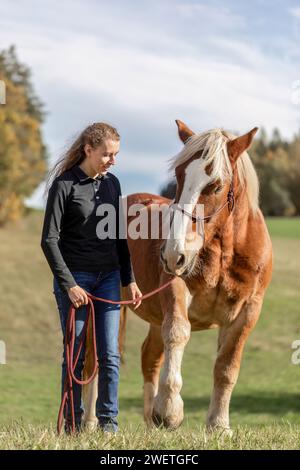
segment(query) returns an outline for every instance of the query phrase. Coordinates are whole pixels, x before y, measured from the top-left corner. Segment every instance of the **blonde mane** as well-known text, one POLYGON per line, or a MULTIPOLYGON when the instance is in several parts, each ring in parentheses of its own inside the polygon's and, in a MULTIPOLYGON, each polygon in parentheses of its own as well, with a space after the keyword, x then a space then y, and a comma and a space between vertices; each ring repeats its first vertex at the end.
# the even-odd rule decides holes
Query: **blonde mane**
MULTIPOLYGON (((195 134, 188 138, 182 150, 176 155, 169 160, 169 170, 171 171, 181 164, 187 161, 198 152, 202 152, 202 157, 208 164, 212 163, 212 171, 211 175, 213 180, 220 178, 222 182, 232 177, 232 169, 227 150, 227 142, 236 138, 234 135, 222 129, 218 128, 199 134, 195 134)), ((243 154, 238 158, 237 163, 238 178, 241 185, 246 186, 246 191, 250 208, 255 212, 258 210, 259 184, 257 175, 253 165, 247 152, 243 152, 243 154)))

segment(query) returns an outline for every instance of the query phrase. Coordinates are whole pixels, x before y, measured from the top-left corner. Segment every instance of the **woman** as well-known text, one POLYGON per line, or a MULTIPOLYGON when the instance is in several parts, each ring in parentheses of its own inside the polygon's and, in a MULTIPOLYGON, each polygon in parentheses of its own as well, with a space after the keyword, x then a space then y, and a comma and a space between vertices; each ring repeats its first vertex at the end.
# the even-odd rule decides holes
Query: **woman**
MULTIPOLYGON (((106 123, 94 123, 85 129, 54 168, 50 175, 54 179, 49 191, 42 234, 41 246, 54 276, 53 283, 54 292, 59 312, 63 336, 65 336, 67 317, 71 302, 76 308, 76 330, 75 355, 87 312, 88 297, 86 291, 96 296, 113 300, 120 300, 120 281, 127 289, 129 298, 136 299, 142 295, 135 281, 126 238, 118 238, 119 230, 119 199, 121 192, 119 179, 107 170, 115 164, 120 144, 120 137, 116 129, 106 123), (97 225, 102 218, 97 213, 97 209, 102 203, 114 205, 116 211, 115 228, 116 238, 98 238, 96 230, 97 225)), ((104 431, 117 432, 119 366, 118 331, 119 327, 120 305, 94 301, 96 325, 97 349, 100 368, 96 409, 96 414, 100 428, 104 431)), ((76 429, 80 429, 83 410, 80 385, 74 384, 74 404, 76 429)), ((80 378, 83 370, 85 352, 83 348, 75 370, 76 377, 80 378)), ((62 368, 62 390, 66 375, 66 358, 64 350, 62 368)), ((65 416, 65 431, 70 432, 71 415, 65 416)), ((140 304, 140 300, 136 300, 134 304, 136 309, 140 304)))

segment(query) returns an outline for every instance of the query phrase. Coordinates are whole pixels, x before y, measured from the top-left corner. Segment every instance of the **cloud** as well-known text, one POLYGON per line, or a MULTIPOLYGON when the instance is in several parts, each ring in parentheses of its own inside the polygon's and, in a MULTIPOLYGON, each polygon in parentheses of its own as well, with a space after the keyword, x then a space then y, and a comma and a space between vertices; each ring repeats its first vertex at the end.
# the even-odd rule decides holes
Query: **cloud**
POLYGON ((297 18, 300 18, 300 7, 296 8, 289 9, 289 11, 291 14, 293 16, 297 18))
MULTIPOLYGON (((174 122, 176 118, 184 120, 197 132, 214 127, 222 127, 238 132, 244 132, 257 125, 266 127, 269 132, 274 126, 279 127, 284 135, 290 137, 299 128, 299 108, 291 103, 292 83, 298 78, 296 68, 299 56, 291 35, 282 41, 267 29, 262 43, 256 38, 255 31, 249 30, 246 16, 226 5, 176 2, 110 2, 67 0, 62 3, 55 0, 40 3, 34 0, 20 1, 17 10, 12 2, 2 0, 0 7, 0 36, 1 48, 16 43, 19 57, 32 68, 34 85, 49 112, 44 128, 44 135, 54 162, 76 133, 92 121, 105 120, 117 126, 122 136, 120 161, 116 168, 121 180, 125 174, 133 193, 144 183, 147 190, 158 191, 159 184, 167 178, 165 161, 181 149, 174 122), (273 44, 273 50, 264 47, 266 42, 273 44)), ((292 15, 297 17, 299 9, 291 9, 292 15)), ((126 182, 126 193, 131 191, 126 182)))
POLYGON ((237 28, 244 28, 246 23, 244 17, 233 12, 228 8, 224 6, 220 5, 210 5, 202 3, 192 3, 184 2, 176 5, 177 11, 190 20, 194 20, 198 22, 200 27, 207 25, 211 27, 212 24, 214 29, 221 28, 222 30, 230 28, 230 29, 237 28))

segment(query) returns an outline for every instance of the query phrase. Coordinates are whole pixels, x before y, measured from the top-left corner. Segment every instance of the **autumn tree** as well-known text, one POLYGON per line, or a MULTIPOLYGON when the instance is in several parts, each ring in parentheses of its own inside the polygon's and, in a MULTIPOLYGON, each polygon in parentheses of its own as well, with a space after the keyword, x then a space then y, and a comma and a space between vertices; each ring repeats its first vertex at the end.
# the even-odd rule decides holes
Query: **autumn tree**
POLYGON ((31 81, 31 73, 29 68, 19 62, 13 45, 9 49, 0 51, 0 79, 5 83, 6 93, 6 104, 0 105, 0 226, 8 221, 20 218, 24 211, 24 199, 29 196, 44 178, 47 170, 47 152, 42 138, 41 127, 44 117, 43 105, 35 94, 31 81))

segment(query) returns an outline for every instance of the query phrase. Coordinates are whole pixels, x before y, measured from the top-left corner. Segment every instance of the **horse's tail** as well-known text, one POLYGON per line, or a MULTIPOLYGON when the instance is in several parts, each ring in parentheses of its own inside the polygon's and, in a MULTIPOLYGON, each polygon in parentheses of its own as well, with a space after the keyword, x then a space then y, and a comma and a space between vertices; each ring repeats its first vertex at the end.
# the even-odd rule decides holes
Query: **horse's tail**
POLYGON ((122 365, 123 364, 125 364, 125 349, 126 329, 128 310, 128 306, 126 305, 121 305, 120 315, 119 334, 119 351, 122 365))

